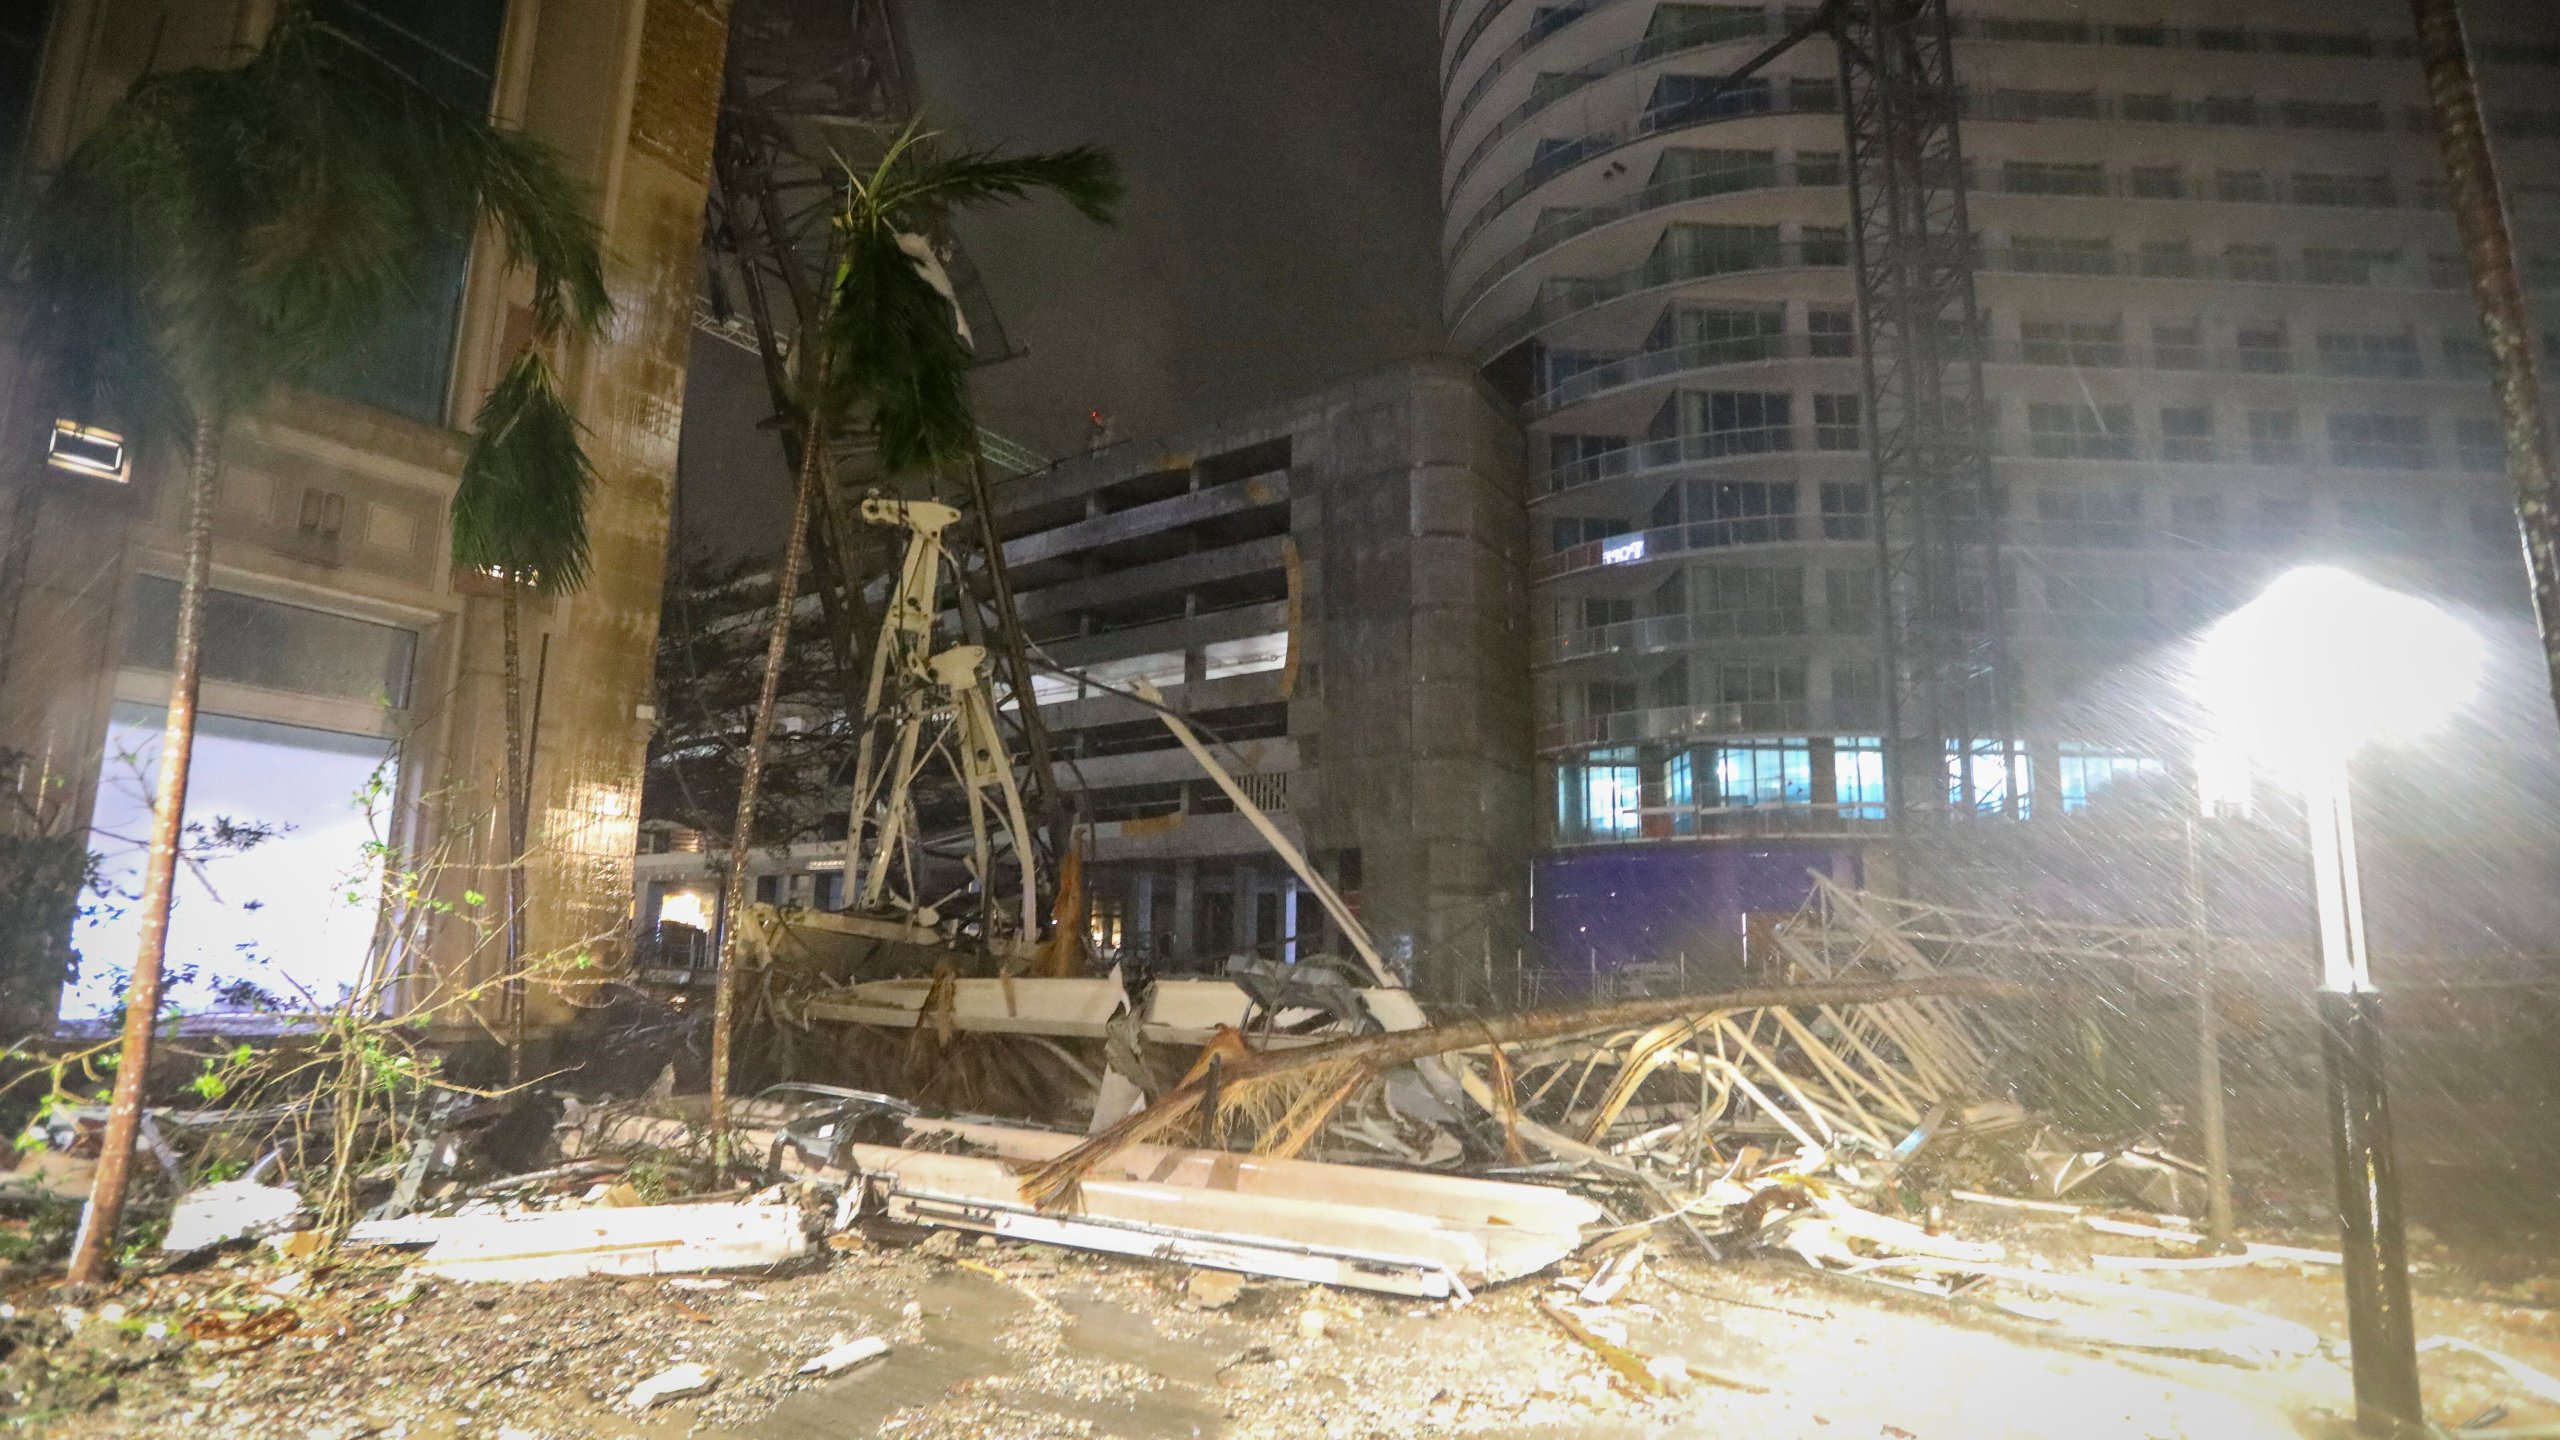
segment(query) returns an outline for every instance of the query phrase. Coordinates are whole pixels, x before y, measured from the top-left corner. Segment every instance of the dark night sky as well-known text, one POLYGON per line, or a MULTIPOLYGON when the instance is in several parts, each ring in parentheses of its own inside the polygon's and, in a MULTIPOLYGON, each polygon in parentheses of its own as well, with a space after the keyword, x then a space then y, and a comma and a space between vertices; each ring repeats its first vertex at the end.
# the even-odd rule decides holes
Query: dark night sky
MULTIPOLYGON (((972 216, 962 230, 1014 342, 1031 353, 980 373, 977 393, 986 425, 1052 454, 1081 446, 1087 409, 1103 409, 1121 439, 1149 438, 1288 398, 1343 374, 1439 346, 1436 175, 1436 12, 1432 0, 912 0, 908 11, 930 122, 978 142, 1031 150, 1092 141, 1119 153, 1130 187, 1119 226, 1102 230, 1051 201, 972 216)), ((776 446, 751 428, 766 408, 751 358, 696 339, 681 468, 682 529, 690 539, 730 552, 777 546, 788 504, 776 446)))

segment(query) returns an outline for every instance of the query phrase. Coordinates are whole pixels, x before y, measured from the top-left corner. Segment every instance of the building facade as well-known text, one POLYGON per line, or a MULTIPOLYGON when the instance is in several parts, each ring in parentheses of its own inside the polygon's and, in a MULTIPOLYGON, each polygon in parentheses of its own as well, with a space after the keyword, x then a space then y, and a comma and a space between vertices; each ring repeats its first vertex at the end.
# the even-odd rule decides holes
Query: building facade
MULTIPOLYGON (((997 482, 994 503, 1025 636, 1042 664, 1033 681, 1063 789, 1092 824, 1085 879, 1101 953, 1154 964, 1213 965, 1238 952, 1287 959, 1343 947, 1288 866, 1132 690, 1144 680, 1190 719, 1244 792, 1351 902, 1390 959, 1435 994, 1477 993, 1489 958, 1512 964, 1532 834, 1519 432, 1468 364, 1430 357, 1366 372, 1302 399, 1181 435, 1109 446, 997 482)), ((686 943, 707 926, 717 856, 676 851, 642 856, 643 907, 686 943)), ((842 842, 818 841, 753 856, 758 899, 832 909, 841 906, 842 842)))
MULTIPOLYGON (((528 332, 520 280, 490 247, 457 254, 329 393, 292 392, 234 432, 217 506, 205 676, 189 823, 226 819, 273 828, 273 839, 182 881, 172 948, 181 1005, 218 1004, 230 980, 329 988, 350 978, 373 936, 371 896, 347 897, 371 837, 394 840, 451 892, 495 894, 505 857, 491 824, 504 766, 498 606, 491 589, 450 572, 446 518, 471 414, 528 332)), ((552 145, 594 202, 615 319, 563 364, 597 471, 589 508, 593 575, 582 591, 534 606, 528 624, 532 878, 528 954, 589 949, 609 959, 628 938, 632 847, 703 200, 726 22, 720 0, 320 0, 319 9, 446 98, 488 111, 552 145)), ((176 438, 137 430, 104 452, 47 457, 58 423, 83 428, 93 417, 54 414, 39 385, 10 388, 0 466, 0 744, 22 756, 106 863, 111 889, 135 873, 164 703, 183 538, 183 455, 176 438)), ((39 0, 0 22, 0 141, 37 181, 145 71, 217 63, 258 43, 279 8, 270 0, 39 0)), ((112 975, 131 958, 132 930, 111 893, 79 925, 84 964, 65 1011, 107 1009, 112 975)), ((432 935, 437 963, 490 964, 480 931, 458 915, 432 935)), ((567 1013, 542 995, 534 1019, 567 1013)))
MULTIPOLYGON (((1738 88, 1713 83, 1804 18, 1802 9, 1626 0, 1453 0, 1443 8, 1446 312, 1453 339, 1518 407, 1528 433, 1539 808, 1552 855, 1540 883, 1558 899, 1665 885, 1674 866, 1599 847, 1694 847, 1717 896, 1768 889, 1747 875, 1823 865, 1851 874, 1885 814, 1879 574, 1851 270, 1836 51, 1816 37, 1738 88)), ((2156 0, 2070 5, 2012 1, 1954 6, 1994 472, 2005 491, 2001 606, 2018 672, 2018 772, 1974 778, 2033 817, 2073 813, 2125 778, 2179 768, 2138 723, 2157 703, 2113 704, 2126 683, 2285 564, 2327 556, 2458 601, 2513 612, 2524 593, 2498 427, 2404 7, 2381 0, 2229 6, 2156 0)), ((2560 283, 2560 52, 2545 5, 2466 5, 2528 281, 2546 306, 2560 283)))

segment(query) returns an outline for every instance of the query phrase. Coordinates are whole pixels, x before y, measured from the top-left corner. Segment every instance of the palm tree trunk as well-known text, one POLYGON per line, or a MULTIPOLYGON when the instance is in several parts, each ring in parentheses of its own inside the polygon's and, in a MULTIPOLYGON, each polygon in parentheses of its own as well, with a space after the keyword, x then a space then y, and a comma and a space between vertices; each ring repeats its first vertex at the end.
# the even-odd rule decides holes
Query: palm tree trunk
POLYGON ((204 597, 209 585, 213 509, 221 462, 222 422, 205 416, 197 420, 188 477, 187 549, 178 603, 172 683, 158 765, 154 816, 140 908, 140 936, 128 993, 119 1064, 92 1192, 78 1234, 68 1276, 75 1283, 96 1283, 104 1279, 121 1220, 140 1121, 153 1038, 157 1022, 193 744, 201 667, 204 597))
POLYGON ((527 1000, 522 964, 525 907, 528 792, 523 721, 521 649, 521 579, 511 572, 506 577, 502 611, 503 693, 506 764, 504 807, 508 866, 506 895, 507 921, 503 986, 510 1085, 522 1082, 527 1000))
MULTIPOLYGON (((823 479, 826 435, 820 407, 811 404, 805 426, 788 540, 779 564, 761 686, 742 766, 739 796, 719 916, 721 944, 716 983, 710 1066, 710 1119, 715 1163, 725 1163, 732 1040, 739 975, 739 923, 744 906, 746 873, 766 751, 772 729, 793 619, 800 571, 806 554, 811 518, 823 479)), ((825 394, 826 364, 823 353, 815 363, 816 377, 802 394, 815 397, 825 394)))

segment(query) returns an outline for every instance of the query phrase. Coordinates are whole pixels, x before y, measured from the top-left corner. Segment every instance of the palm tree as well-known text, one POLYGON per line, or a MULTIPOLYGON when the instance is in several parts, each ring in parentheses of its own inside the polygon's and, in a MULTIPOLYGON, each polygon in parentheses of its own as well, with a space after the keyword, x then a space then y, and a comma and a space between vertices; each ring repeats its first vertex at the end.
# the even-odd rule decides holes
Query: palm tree
POLYGON ((1091 146, 1011 157, 989 149, 937 155, 930 135, 911 124, 867 172, 846 169, 846 201, 831 225, 832 268, 814 334, 801 337, 795 369, 800 460, 792 518, 778 572, 761 690, 751 725, 723 892, 724 927, 713 1018, 710 1113, 716 1138, 725 1138, 732 1027, 738 976, 736 939, 766 748, 770 739, 812 509, 823 489, 829 434, 855 426, 872 432, 882 473, 934 468, 973 460, 978 436, 966 385, 971 359, 957 299, 928 238, 944 230, 954 211, 1052 192, 1098 223, 1109 223, 1122 188, 1114 156, 1091 146))
POLYGON ((316 20, 303 0, 292 0, 245 63, 146 75, 69 156, 40 199, 28 239, 27 277, 73 367, 134 414, 169 425, 187 441, 185 553, 173 672, 141 909, 140 932, 104 1149, 71 1266, 74 1281, 101 1279, 120 1219, 156 1019, 195 725, 213 506, 228 429, 286 384, 324 377, 359 353, 364 338, 433 273, 437 257, 490 227, 512 264, 528 272, 537 331, 598 326, 609 308, 596 229, 575 186, 547 148, 437 99, 349 36, 316 20))
POLYGON ((524 729, 521 612, 526 591, 556 596, 576 589, 585 579, 590 549, 584 504, 593 476, 576 421, 562 401, 552 369, 538 346, 526 349, 487 397, 476 416, 474 438, 451 507, 451 555, 456 571, 494 576, 501 584, 505 766, 504 835, 508 853, 504 985, 510 1082, 521 1080, 525 1011, 523 951, 529 794, 524 729))

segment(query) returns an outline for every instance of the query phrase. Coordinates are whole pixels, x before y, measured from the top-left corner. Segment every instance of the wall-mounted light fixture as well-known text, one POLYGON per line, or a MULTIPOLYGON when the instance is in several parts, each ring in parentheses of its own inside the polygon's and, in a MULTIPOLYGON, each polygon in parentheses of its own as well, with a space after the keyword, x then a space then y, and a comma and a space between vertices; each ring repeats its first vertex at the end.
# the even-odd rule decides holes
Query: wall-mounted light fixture
POLYGON ((118 432, 57 418, 50 434, 47 462, 48 467, 126 484, 130 479, 130 460, 124 439, 118 432))

